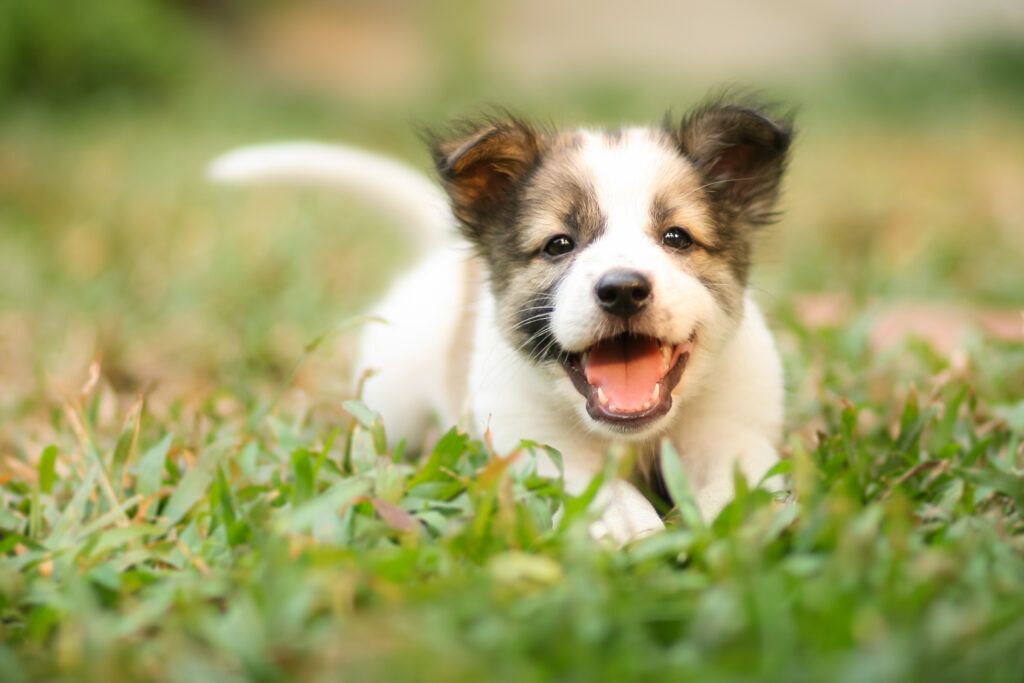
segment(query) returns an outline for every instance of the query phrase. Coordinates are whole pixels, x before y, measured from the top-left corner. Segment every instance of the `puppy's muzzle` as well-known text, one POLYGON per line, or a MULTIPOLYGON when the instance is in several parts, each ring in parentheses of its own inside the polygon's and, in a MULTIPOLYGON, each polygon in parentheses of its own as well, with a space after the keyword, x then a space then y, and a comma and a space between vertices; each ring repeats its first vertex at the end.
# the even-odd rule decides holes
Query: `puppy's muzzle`
POLYGON ((642 273, 632 270, 619 269, 609 271, 600 277, 595 288, 595 294, 601 308, 608 313, 627 320, 641 311, 652 298, 652 288, 650 280, 642 273))

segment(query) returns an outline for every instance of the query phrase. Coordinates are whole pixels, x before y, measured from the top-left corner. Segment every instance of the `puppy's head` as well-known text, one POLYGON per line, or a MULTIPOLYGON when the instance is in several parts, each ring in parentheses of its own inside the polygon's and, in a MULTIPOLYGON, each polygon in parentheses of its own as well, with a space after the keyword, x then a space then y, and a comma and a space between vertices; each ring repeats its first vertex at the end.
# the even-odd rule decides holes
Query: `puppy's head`
POLYGON ((669 419, 675 399, 704 381, 741 320, 754 229, 771 221, 792 135, 791 123, 756 106, 718 102, 699 107, 681 119, 656 127, 607 131, 542 129, 510 116, 465 125, 453 133, 431 139, 434 159, 463 233, 487 261, 499 323, 505 336, 526 361, 552 374, 555 388, 574 404, 587 424, 597 430, 641 437, 651 434, 669 419))

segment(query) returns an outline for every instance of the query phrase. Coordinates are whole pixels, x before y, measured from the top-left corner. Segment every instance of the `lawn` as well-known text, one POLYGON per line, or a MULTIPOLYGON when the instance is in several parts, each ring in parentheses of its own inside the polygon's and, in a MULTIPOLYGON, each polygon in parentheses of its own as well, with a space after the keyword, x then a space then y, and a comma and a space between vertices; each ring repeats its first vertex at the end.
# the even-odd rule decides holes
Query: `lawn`
MULTIPOLYGON (((491 95, 475 78, 398 103, 355 101, 247 80, 222 55, 211 72, 146 96, 100 95, 70 104, 30 94, 7 100, 0 121, 0 680, 171 681, 470 680, 1021 681, 1024 662, 1024 343, 971 330, 945 347, 934 338, 879 336, 880 321, 897 306, 995 312, 1012 323, 1024 305, 1024 93, 1020 47, 994 42, 916 61, 899 58, 852 66, 827 78, 773 83, 774 94, 802 104, 800 136, 784 200, 787 217, 764 236, 754 286, 784 349, 789 391, 783 465, 793 494, 782 502, 739 479, 737 500, 710 524, 694 516, 684 472, 665 470, 678 504, 667 512, 668 531, 616 550, 589 539, 587 498, 565 495, 559 483, 508 467, 509 457, 442 424, 420 458, 386 450, 383 425, 351 393, 347 370, 361 310, 412 257, 397 230, 351 198, 295 189, 228 190, 203 183, 204 161, 235 144, 285 137, 319 137, 359 142, 426 166, 409 121, 435 122, 491 95), (843 304, 820 325, 805 315, 808 293, 843 304)), ((553 92, 512 92, 504 99, 526 113, 568 121, 649 120, 700 95, 684 87, 668 101, 658 83, 599 81, 553 92)), ((519 457, 531 459, 542 446, 524 442, 519 457)))

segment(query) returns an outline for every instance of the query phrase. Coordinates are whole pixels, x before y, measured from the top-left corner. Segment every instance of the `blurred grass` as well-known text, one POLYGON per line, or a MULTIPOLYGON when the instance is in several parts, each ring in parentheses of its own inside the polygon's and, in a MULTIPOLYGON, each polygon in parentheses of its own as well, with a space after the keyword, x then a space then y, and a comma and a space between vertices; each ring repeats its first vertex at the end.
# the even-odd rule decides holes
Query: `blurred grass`
POLYGON ((808 290, 847 293, 858 308, 875 300, 920 299, 977 306, 1024 307, 1024 48, 1013 38, 987 38, 926 55, 881 55, 811 77, 763 84, 771 95, 801 104, 801 132, 785 200, 787 218, 764 237, 755 285, 779 328, 790 380, 791 465, 800 502, 777 507, 756 491, 742 497, 710 530, 682 525, 625 553, 608 553, 586 542, 583 515, 551 531, 551 512, 567 500, 558 487, 485 466, 482 445, 458 442, 438 456, 459 476, 379 457, 367 427, 348 429, 345 331, 308 350, 310 342, 359 311, 412 256, 398 232, 349 197, 286 189, 230 190, 206 186, 201 173, 207 159, 238 144, 306 136, 353 142, 427 166, 409 123, 436 123, 485 102, 510 104, 526 114, 568 122, 651 121, 702 96, 694 84, 666 82, 655 74, 589 79, 537 90, 507 87, 482 59, 472 30, 436 20, 439 71, 432 86, 386 102, 259 77, 216 21, 190 19, 188 4, 114 3, 50 34, 60 6, 16 1, 0 8, 0 32, 19 26, 18 41, 0 41, 0 545, 0 679, 239 680, 413 679, 606 680, 644 676, 774 680, 1018 680, 1024 611, 1020 475, 1024 349, 976 339, 959 361, 912 341, 880 354, 868 345, 869 314, 839 329, 809 330, 797 321, 792 297, 808 290), (116 33, 121 12, 158 27, 138 44, 102 40, 116 33), (69 63, 89 76, 66 82, 69 63), (95 359, 98 379, 82 390, 95 359))
POLYGON ((56 104, 67 104, 93 97, 150 97, 172 90, 177 83, 199 67, 196 50, 201 35, 174 3, 157 0, 106 0, 102 3, 63 3, 52 0, 6 0, 0 7, 0 99, 30 97, 56 104))

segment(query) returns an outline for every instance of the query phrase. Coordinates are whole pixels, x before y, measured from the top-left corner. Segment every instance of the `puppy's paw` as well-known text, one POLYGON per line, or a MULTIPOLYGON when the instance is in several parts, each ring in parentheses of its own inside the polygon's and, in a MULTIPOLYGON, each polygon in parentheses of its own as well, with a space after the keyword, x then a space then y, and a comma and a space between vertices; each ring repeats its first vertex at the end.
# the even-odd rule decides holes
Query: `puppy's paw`
POLYGON ((598 504, 603 506, 602 516, 592 524, 589 529, 592 536, 598 540, 607 540, 621 546, 631 541, 648 536, 665 528, 664 522, 647 499, 627 482, 615 482, 606 488, 598 498, 598 504))
POLYGON ((726 445, 717 447, 717 453, 729 453, 732 457, 718 457, 716 467, 709 468, 702 486, 695 492, 696 503, 704 520, 709 523, 713 521, 727 504, 734 498, 734 467, 738 466, 750 485, 760 484, 761 488, 773 492, 784 490, 784 481, 780 476, 774 476, 762 481, 763 476, 779 461, 777 453, 770 441, 757 435, 739 435, 726 445))

